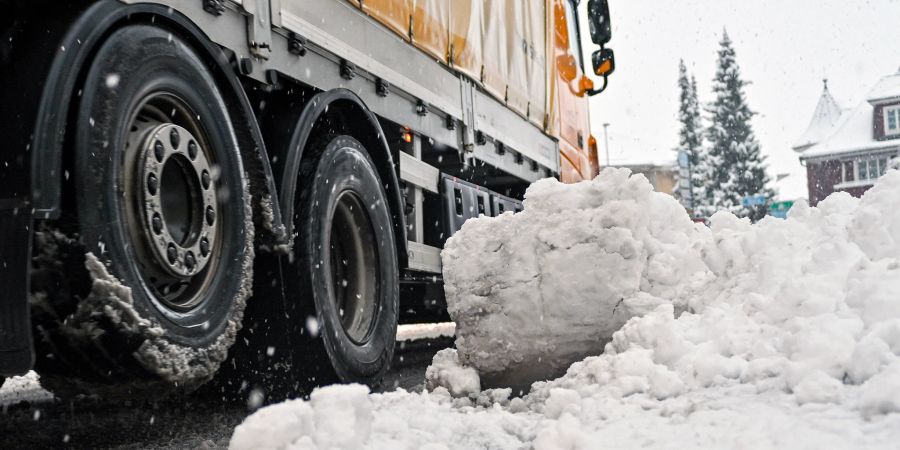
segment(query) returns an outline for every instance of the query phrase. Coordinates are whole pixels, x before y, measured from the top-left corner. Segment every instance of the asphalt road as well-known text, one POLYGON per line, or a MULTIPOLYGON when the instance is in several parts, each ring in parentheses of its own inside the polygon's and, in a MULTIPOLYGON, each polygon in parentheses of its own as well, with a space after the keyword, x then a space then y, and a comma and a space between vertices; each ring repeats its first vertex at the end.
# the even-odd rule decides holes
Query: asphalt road
MULTIPOLYGON (((80 448, 145 449, 223 449, 227 447, 232 431, 251 411, 244 405, 226 404, 193 397, 174 399, 150 405, 134 405, 88 400, 62 402, 53 400, 51 395, 34 384, 25 382, 11 390, 9 385, 0 392, 0 449, 80 448)), ((424 372, 435 352, 452 345, 451 338, 438 338, 399 343, 391 371, 383 383, 383 392, 399 388, 414 392, 423 389, 424 372)))

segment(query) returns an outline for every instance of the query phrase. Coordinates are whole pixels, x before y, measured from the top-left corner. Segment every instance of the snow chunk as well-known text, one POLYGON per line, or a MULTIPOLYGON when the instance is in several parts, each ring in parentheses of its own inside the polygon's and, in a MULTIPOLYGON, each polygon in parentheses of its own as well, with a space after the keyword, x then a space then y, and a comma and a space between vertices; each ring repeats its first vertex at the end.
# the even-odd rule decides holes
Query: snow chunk
POLYGON ((860 402, 860 408, 864 416, 868 418, 882 414, 895 413, 900 412, 900 363, 895 362, 886 370, 879 373, 871 378, 862 386, 862 390, 860 402))
POLYGON ((793 390, 796 396, 798 403, 802 404, 809 403, 833 403, 839 401, 842 388, 842 383, 838 380, 828 375, 821 371, 816 371, 804 377, 793 390))
MULTIPOLYGON (((457 322, 457 345, 462 363, 477 369, 485 385, 526 387, 532 382, 561 375, 569 365, 587 356, 599 354, 611 337, 629 318, 652 311, 657 305, 671 302, 662 298, 684 295, 693 280, 701 280, 709 273, 699 253, 692 247, 696 235, 708 232, 691 221, 681 206, 665 194, 657 193, 643 176, 632 177, 627 169, 609 169, 593 181, 568 186, 551 179, 538 181, 526 191, 525 212, 470 220, 447 243, 442 254, 449 314, 457 322)), ((678 308, 686 306, 684 301, 675 303, 678 308)))
POLYGON ((231 450, 241 450, 286 449, 291 448, 306 449, 325 448, 338 450, 345 449, 349 450, 359 448, 369 439, 373 418, 372 405, 368 396, 369 390, 363 385, 336 385, 315 390, 310 396, 309 402, 301 400, 293 400, 261 409, 236 428, 229 446, 231 450))
POLYGON ((481 389, 479 376, 474 368, 461 366, 456 349, 445 349, 436 353, 431 364, 426 371, 426 390, 431 391, 439 387, 446 388, 453 397, 464 397, 479 393, 481 389))

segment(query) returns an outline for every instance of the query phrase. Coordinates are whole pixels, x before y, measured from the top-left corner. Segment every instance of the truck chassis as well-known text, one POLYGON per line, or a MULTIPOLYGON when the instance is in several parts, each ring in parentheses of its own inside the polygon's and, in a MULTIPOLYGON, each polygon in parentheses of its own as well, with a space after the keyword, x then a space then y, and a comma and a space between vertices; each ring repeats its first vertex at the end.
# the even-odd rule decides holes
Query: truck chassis
MULTIPOLYGON (((8 39, 0 48, 4 63, 0 133, 7 137, 0 195, 0 251, 4 258, 0 278, 7 290, 0 303, 0 375, 9 376, 29 371, 35 360, 28 298, 34 302, 31 258, 35 230, 65 221, 70 201, 66 183, 75 157, 69 150, 87 71, 98 51, 113 31, 138 24, 164 30, 189 44, 206 64, 223 98, 240 151, 250 193, 256 252, 254 291, 257 299, 249 304, 232 355, 231 369, 224 367, 224 386, 243 376, 245 390, 248 372, 258 375, 251 383, 265 385, 270 390, 295 390, 305 381, 316 381, 315 369, 297 376, 297 365, 334 366, 335 354, 330 347, 318 354, 289 336, 316 334, 306 319, 317 316, 308 299, 297 299, 286 268, 297 255, 298 214, 305 213, 302 174, 316 173, 308 160, 316 141, 337 128, 346 135, 344 150, 358 146, 367 153, 384 187, 384 199, 391 217, 401 296, 398 314, 402 320, 427 320, 442 316, 440 247, 468 218, 522 210, 521 196, 529 182, 561 173, 558 141, 451 68, 439 64, 347 2, 331 0, 156 0, 99 0, 57 6, 51 2, 0 1, 0 6, 14 13, 0 25, 8 39), (228 380, 229 370, 242 375, 228 380), (24 51, 22 41, 34 44, 24 51)), ((356 376, 337 368, 339 380, 373 382, 377 377, 356 376)), ((165 245, 156 256, 165 260, 165 245)))

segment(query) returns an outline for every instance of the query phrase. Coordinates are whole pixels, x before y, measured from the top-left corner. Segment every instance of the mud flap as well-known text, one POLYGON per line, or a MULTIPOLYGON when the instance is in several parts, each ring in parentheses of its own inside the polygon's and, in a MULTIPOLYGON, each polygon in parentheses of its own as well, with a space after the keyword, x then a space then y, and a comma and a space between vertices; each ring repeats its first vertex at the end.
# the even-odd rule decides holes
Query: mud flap
POLYGON ((34 354, 32 342, 30 315, 28 304, 29 284, 29 275, 32 235, 32 214, 30 208, 22 201, 14 199, 0 199, 0 284, 3 288, 0 298, 0 376, 21 375, 31 369, 34 362, 34 354))

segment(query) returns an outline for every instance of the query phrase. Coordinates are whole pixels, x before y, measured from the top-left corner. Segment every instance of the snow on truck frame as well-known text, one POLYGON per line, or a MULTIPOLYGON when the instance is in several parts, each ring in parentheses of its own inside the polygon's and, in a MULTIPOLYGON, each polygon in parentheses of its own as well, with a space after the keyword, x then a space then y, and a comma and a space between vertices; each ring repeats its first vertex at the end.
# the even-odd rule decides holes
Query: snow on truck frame
POLYGON ((468 217, 520 210, 525 186, 549 175, 572 183, 598 174, 596 141, 589 133, 587 96, 601 92, 614 68, 606 0, 588 1, 591 40, 601 47, 592 57, 593 71, 604 80, 599 90, 584 73, 575 0, 358 0, 0 1, 0 131, 3 161, 0 165, 0 284, 0 377, 21 374, 34 367, 56 393, 149 394, 197 387, 220 373, 213 385, 235 393, 254 384, 273 394, 331 380, 377 383, 390 365, 398 320, 431 320, 442 316, 440 248, 468 217))

